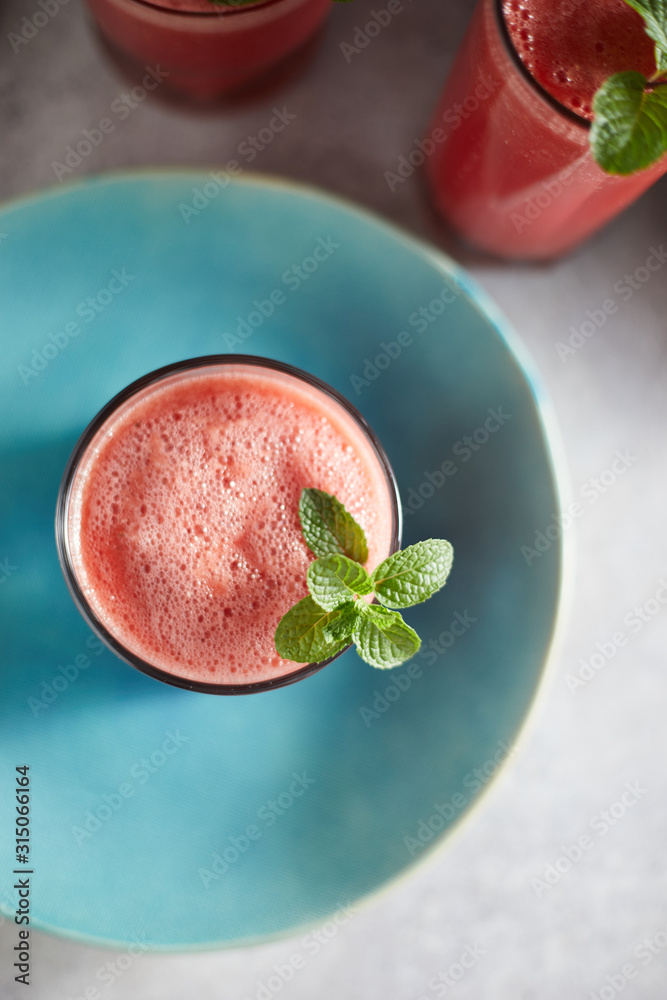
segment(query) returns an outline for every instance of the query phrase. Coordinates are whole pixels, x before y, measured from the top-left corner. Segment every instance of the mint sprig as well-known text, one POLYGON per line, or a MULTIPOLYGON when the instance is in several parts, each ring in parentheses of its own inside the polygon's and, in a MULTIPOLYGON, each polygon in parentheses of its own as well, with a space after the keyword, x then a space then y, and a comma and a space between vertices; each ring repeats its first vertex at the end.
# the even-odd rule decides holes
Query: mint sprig
POLYGON ((346 602, 372 593, 373 585, 365 568, 357 562, 343 555, 331 555, 316 560, 310 564, 307 573, 308 588, 315 601, 325 610, 333 610, 346 602))
POLYGON ((667 0, 625 0, 625 2, 643 18, 646 32, 655 44, 655 59, 658 70, 663 69, 667 55, 667 0))
POLYGON ((596 93, 593 104, 595 118, 591 132, 591 141, 595 157, 600 166, 609 173, 627 175, 651 165, 667 150, 667 89, 663 86, 648 91, 646 78, 640 72, 629 71, 616 74, 608 79, 596 93))
POLYGON ((333 656, 351 642, 355 642, 360 656, 372 666, 385 669, 397 666, 417 653, 422 643, 416 632, 406 624, 396 608, 406 608, 431 598, 445 583, 452 567, 453 549, 448 541, 433 539, 419 542, 386 558, 370 575, 362 564, 368 560, 368 549, 364 532, 336 497, 316 489, 303 489, 299 509, 304 539, 317 558, 308 566, 307 581, 310 594, 291 608, 279 622, 274 639, 277 652, 283 658, 301 663, 321 662, 333 656), (381 604, 369 604, 366 599, 371 595, 381 604))
POLYGON ((623 71, 610 76, 596 92, 593 102, 594 119, 590 133, 590 143, 593 156, 600 167, 608 173, 625 176, 646 168, 656 162, 667 150, 667 0, 624 0, 627 4, 643 17, 646 32, 655 44, 656 73, 649 79, 636 70, 623 71))
POLYGON ((365 563, 368 558, 367 544, 363 530, 336 497, 316 489, 303 489, 299 505, 299 513, 303 535, 308 546, 315 555, 321 557, 333 554, 342 554, 359 563, 365 563))
POLYGON ((274 638, 276 649, 283 658, 304 663, 324 661, 340 650, 346 643, 346 635, 333 639, 326 629, 331 626, 345 613, 343 608, 327 611, 319 606, 310 595, 295 604, 278 624, 274 638))
POLYGON ((399 613, 380 606, 366 606, 361 609, 354 627, 353 636, 359 654, 366 662, 378 668, 388 668, 398 665, 416 654, 421 646, 421 640, 415 631, 406 624, 399 613))
POLYGON ((352 635, 358 616, 357 604, 353 601, 349 601, 340 606, 337 610, 341 612, 339 616, 325 626, 324 631, 327 638, 336 642, 341 639, 345 644, 348 644, 352 635))
POLYGON ((453 549, 450 543, 444 540, 430 539, 415 544, 404 550, 397 552, 381 563, 373 572, 371 580, 376 596, 381 603, 391 608, 406 608, 422 602, 429 598, 444 585, 451 569, 453 558, 453 549))

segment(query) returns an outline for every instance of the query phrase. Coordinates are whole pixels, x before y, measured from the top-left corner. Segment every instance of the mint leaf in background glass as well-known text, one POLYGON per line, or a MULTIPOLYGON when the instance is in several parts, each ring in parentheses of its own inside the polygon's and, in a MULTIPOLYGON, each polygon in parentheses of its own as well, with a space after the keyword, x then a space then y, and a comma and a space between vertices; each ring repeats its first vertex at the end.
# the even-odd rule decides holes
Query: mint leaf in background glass
POLYGON ((593 100, 594 119, 590 132, 590 144, 593 157, 600 167, 608 173, 625 176, 646 168, 659 160, 667 151, 667 98, 665 93, 667 69, 667 0, 626 0, 624 1, 643 18, 645 31, 655 44, 656 73, 648 80, 639 72, 632 70, 617 73, 607 79, 597 91, 593 100))
POLYGON ((371 578, 375 594, 381 603, 391 608, 406 608, 427 600, 445 584, 453 563, 453 548, 449 542, 437 539, 429 539, 415 544, 396 553, 385 560, 374 570, 371 578))
POLYGON ((325 630, 344 614, 343 609, 327 611, 318 606, 311 596, 307 596, 292 607, 280 621, 276 630, 274 639, 276 650, 282 658, 301 663, 316 663, 327 659, 344 647, 344 640, 332 640, 325 630))
POLYGON ((307 575, 308 587, 313 598, 325 610, 333 610, 345 602, 356 599, 358 595, 364 596, 372 593, 373 587, 367 571, 358 563, 341 554, 335 554, 314 560, 308 568, 307 575))
POLYGON ((362 529, 337 498, 323 491, 311 488, 302 490, 299 507, 299 514, 305 541, 315 556, 322 557, 333 554, 342 554, 359 563, 367 563, 368 551, 365 535, 362 529))
POLYGON ((655 43, 655 54, 658 70, 664 69, 667 55, 667 0, 625 0, 625 2, 641 16, 644 22, 645 31, 655 43))
POLYGON ((594 159, 607 173, 627 175, 647 167, 659 159, 667 150, 667 89, 665 85, 648 83, 642 74, 634 71, 628 71, 613 75, 603 84, 594 97, 593 108, 595 116, 591 129, 590 141, 594 159))
POLYGON ((421 642, 416 632, 404 622, 399 613, 374 605, 364 605, 355 624, 353 635, 360 656, 372 666, 382 669, 390 668, 399 665, 416 654, 420 648, 421 642))

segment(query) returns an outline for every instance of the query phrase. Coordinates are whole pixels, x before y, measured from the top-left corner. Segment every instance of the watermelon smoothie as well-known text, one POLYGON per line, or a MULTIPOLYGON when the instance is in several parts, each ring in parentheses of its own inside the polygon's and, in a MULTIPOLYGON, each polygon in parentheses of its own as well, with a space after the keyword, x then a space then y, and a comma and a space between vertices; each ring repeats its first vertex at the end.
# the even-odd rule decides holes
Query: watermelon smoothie
POLYGON ((273 635, 281 617, 307 593, 306 570, 313 557, 303 539, 297 509, 302 488, 314 487, 336 495, 366 531, 371 569, 399 546, 399 505, 393 474, 383 450, 357 411, 329 386, 292 367, 252 357, 228 355, 189 361, 145 376, 107 404, 80 438, 66 471, 58 504, 57 537, 60 559, 71 593, 93 628, 124 659, 148 673, 179 686, 218 693, 242 693, 290 683, 320 667, 283 661, 275 651, 273 635))
POLYGON ((500 256, 520 258, 551 258, 575 246, 634 200, 667 170, 667 157, 631 176, 609 176, 595 163, 588 149, 593 94, 607 77, 622 70, 635 69, 650 77, 655 71, 653 44, 645 33, 642 18, 621 0, 479 0, 446 86, 432 130, 422 149, 429 143, 428 180, 438 210, 470 243, 500 256))
POLYGON ((240 6, 227 6, 204 0, 86 0, 107 40, 142 69, 158 68, 166 77, 164 86, 196 100, 209 100, 234 93, 264 80, 301 49, 322 24, 331 6, 332 0, 264 0, 240 6))

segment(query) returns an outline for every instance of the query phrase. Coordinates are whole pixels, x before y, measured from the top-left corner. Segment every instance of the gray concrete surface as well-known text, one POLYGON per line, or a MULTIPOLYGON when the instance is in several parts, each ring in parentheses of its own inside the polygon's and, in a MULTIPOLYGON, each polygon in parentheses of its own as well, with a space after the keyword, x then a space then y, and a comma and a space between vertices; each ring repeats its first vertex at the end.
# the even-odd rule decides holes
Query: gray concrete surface
MULTIPOLYGON (((667 756, 664 667, 667 642, 667 605, 636 627, 628 623, 634 608, 651 602, 667 572, 664 492, 667 463, 667 269, 655 272, 575 354, 562 361, 555 347, 611 294, 616 282, 643 264, 651 248, 666 239, 667 180, 662 181, 627 212, 567 260, 542 267, 504 265, 454 251, 506 312, 538 364, 560 420, 574 495, 596 493, 571 530, 578 548, 569 621, 557 663, 521 755, 451 846, 352 918, 280 992, 286 999, 413 1000, 436 998, 515 1000, 657 1000, 665 995, 667 951, 665 760, 667 756), (581 835, 594 830, 594 846, 547 890, 534 884, 581 835), (620 629, 629 640, 574 692, 568 678, 620 629), (628 781, 646 790, 604 833, 600 815, 618 801, 628 781), (590 483, 611 467, 617 448, 633 456, 629 468, 603 493, 590 483), (457 962, 468 947, 469 967, 457 982, 457 962)), ((417 174, 392 194, 382 176, 423 132, 471 10, 471 0, 404 0, 404 11, 348 65, 339 48, 383 1, 357 0, 336 7, 315 60, 305 75, 266 102, 205 115, 146 101, 81 164, 79 174, 156 164, 218 165, 233 157, 240 141, 262 126, 275 101, 287 104, 298 119, 260 155, 254 167, 345 195, 447 248, 447 238, 433 220, 417 174)), ((126 85, 102 52, 79 0, 72 0, 16 54, 6 38, 23 16, 38 10, 36 0, 5 0, 0 11, 0 199, 56 184, 52 161, 61 159, 66 145, 101 119, 126 85)), ((192 996, 226 1000, 256 997, 274 969, 300 949, 299 938, 245 950, 191 955, 144 955, 102 992, 105 1000, 180 1000, 192 996)), ((64 1000, 81 997, 113 954, 39 933, 34 937, 33 985, 15 985, 11 968, 12 925, 0 926, 0 991, 5 999, 64 1000)))

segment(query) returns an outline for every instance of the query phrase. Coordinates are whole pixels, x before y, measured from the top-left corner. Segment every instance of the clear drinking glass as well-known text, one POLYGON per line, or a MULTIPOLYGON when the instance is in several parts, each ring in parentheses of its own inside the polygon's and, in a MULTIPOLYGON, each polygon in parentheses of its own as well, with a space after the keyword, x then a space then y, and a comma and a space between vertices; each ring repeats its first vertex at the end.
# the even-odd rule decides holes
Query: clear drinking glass
POLYGON ((431 130, 422 147, 431 193, 437 208, 467 242, 503 257, 528 259, 551 258, 568 251, 625 208, 667 171, 667 156, 646 169, 629 176, 613 176, 604 172, 594 161, 589 150, 590 122, 559 103, 537 83, 518 56, 506 28, 500 0, 479 0, 448 79, 431 130))
POLYGON ((301 49, 322 24, 331 6, 332 0, 264 0, 240 6, 226 6, 201 0, 87 0, 88 5, 108 42, 146 74, 144 89, 153 90, 157 84, 196 100, 209 100, 232 94, 264 80, 301 49))
POLYGON ((56 508, 56 545, 65 580, 76 605, 91 628, 111 650, 131 665, 161 681, 191 690, 216 694, 242 694, 263 691, 293 683, 321 669, 341 654, 319 663, 311 663, 290 672, 258 681, 227 684, 196 680, 179 675, 143 658, 113 631, 115 623, 101 620, 103 615, 92 606, 95 596, 84 580, 85 572, 77 565, 83 561, 77 555, 77 488, 94 465, 100 444, 113 432, 114 427, 135 405, 163 387, 180 381, 185 382, 198 373, 213 373, 231 369, 267 373, 278 382, 297 383, 316 392, 309 395, 316 400, 321 393, 323 400, 323 412, 333 404, 337 419, 351 429, 366 453, 365 459, 374 464, 374 473, 383 484, 390 528, 389 556, 400 547, 401 523, 401 506, 395 477, 383 447, 361 414, 336 390, 316 377, 290 365, 260 357, 228 354, 191 359, 159 369, 140 378, 111 399, 93 419, 76 444, 63 475, 56 508))

